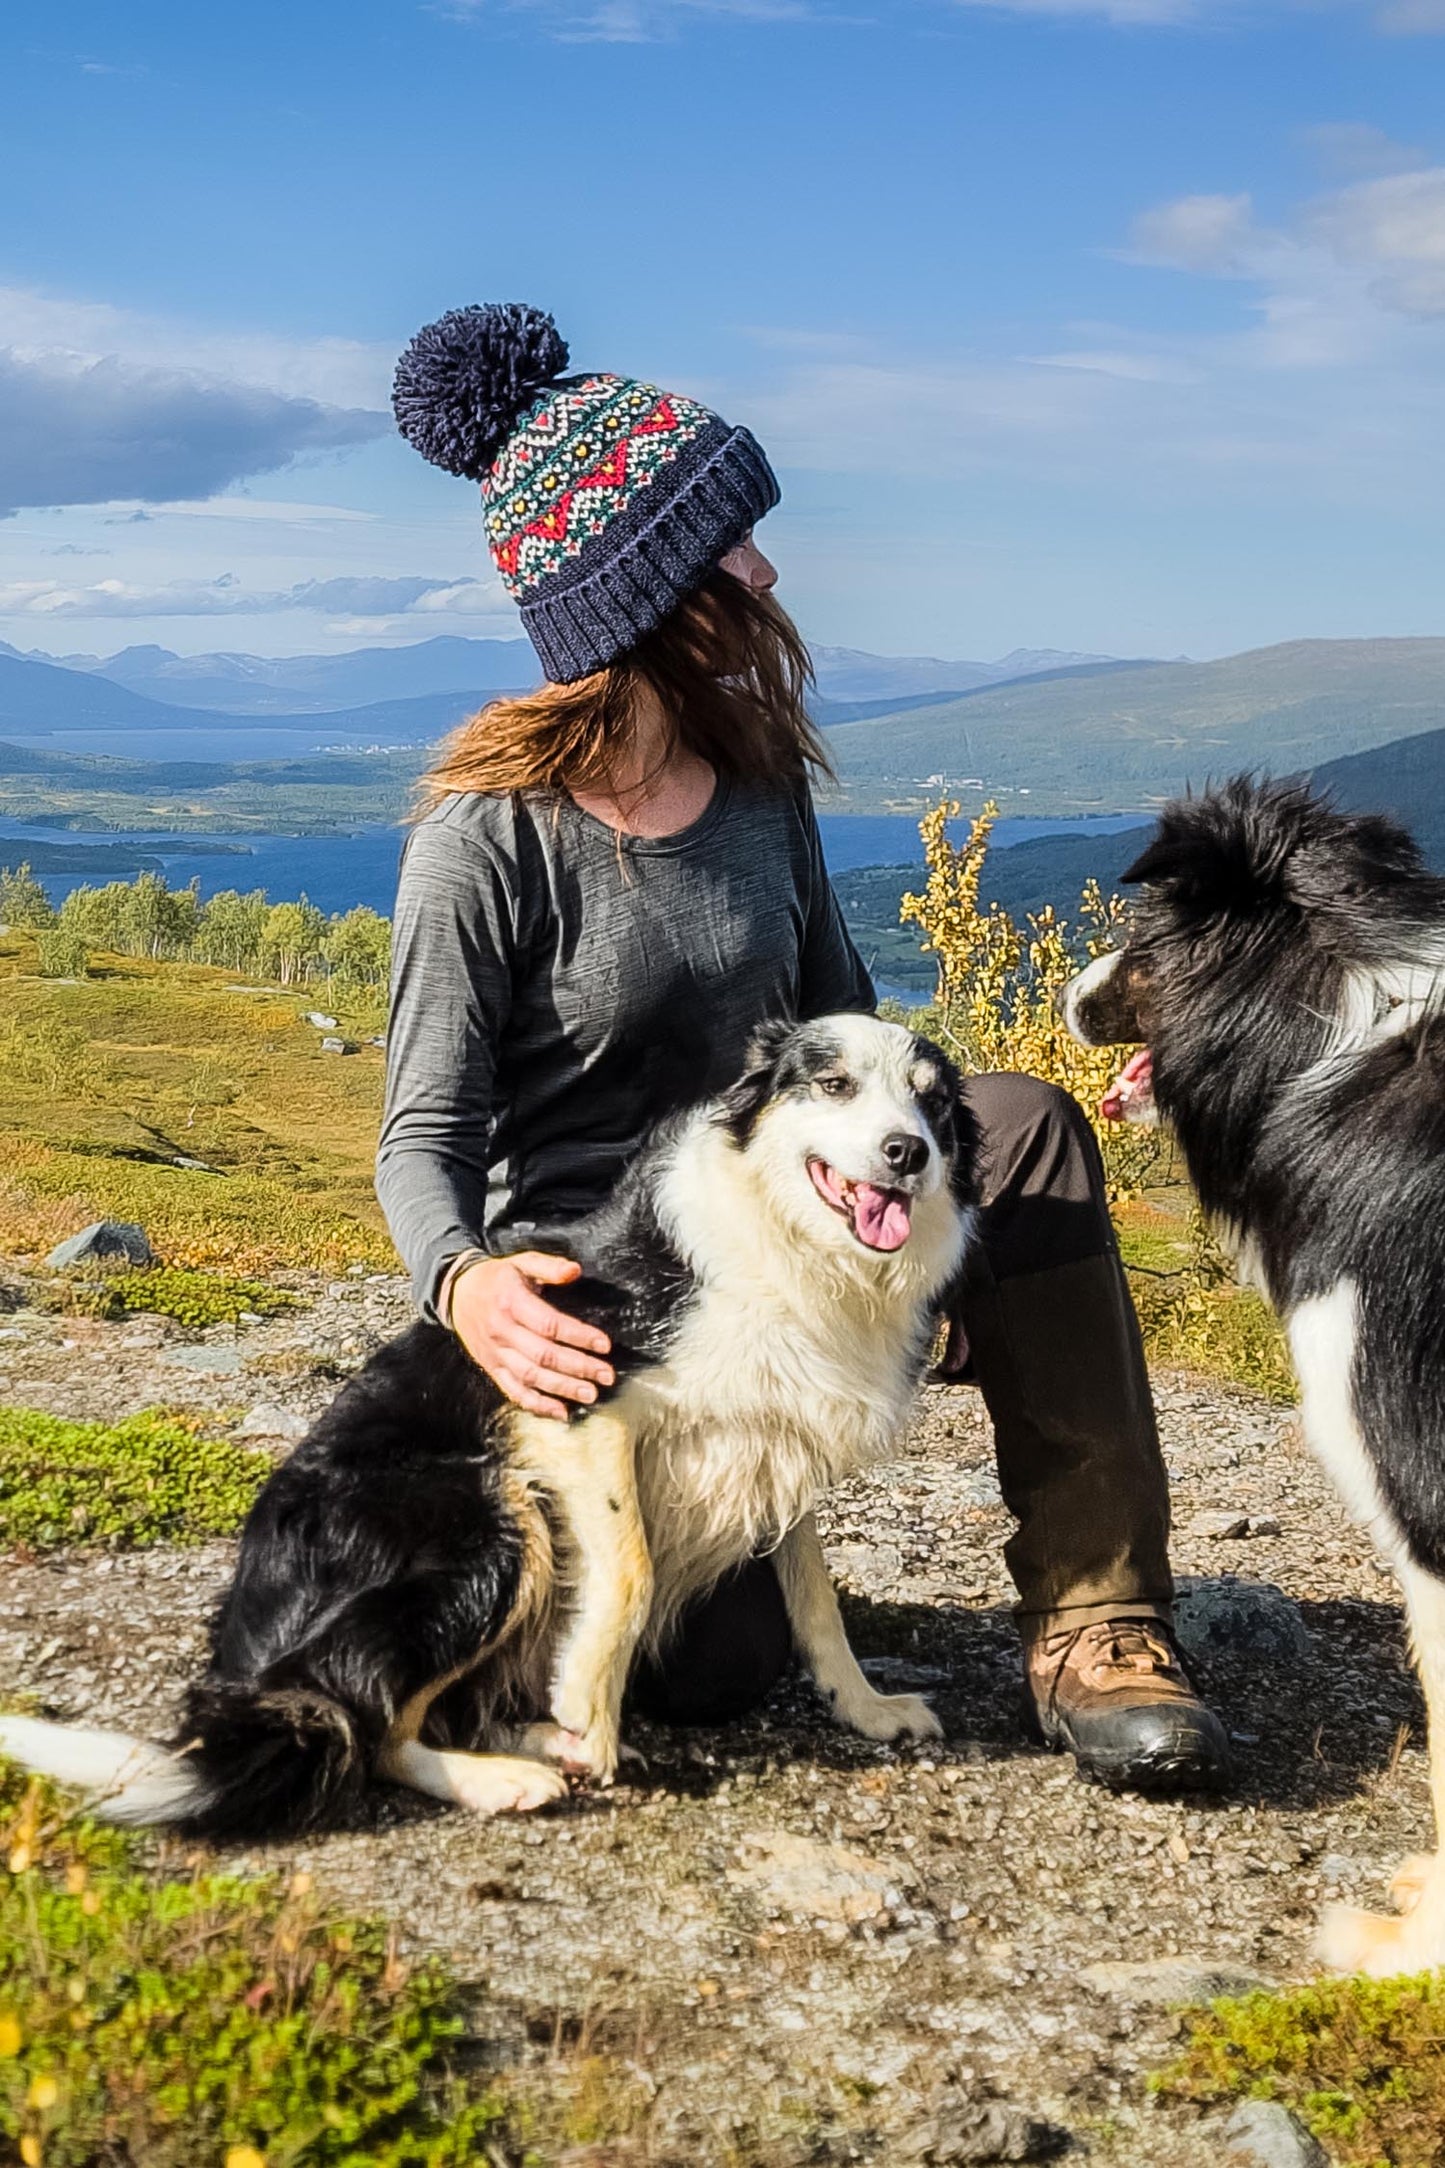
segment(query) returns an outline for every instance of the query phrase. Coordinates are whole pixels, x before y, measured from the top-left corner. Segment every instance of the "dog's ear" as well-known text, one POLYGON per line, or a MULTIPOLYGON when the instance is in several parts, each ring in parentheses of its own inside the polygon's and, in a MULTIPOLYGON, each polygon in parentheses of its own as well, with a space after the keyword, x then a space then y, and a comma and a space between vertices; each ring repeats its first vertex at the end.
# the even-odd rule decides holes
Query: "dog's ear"
POLYGON ((1124 883, 1162 889, 1181 904, 1212 912, 1246 909, 1283 898, 1290 862, 1317 836, 1324 808, 1305 783, 1263 781, 1243 774, 1197 797, 1189 795, 1172 802, 1161 814, 1154 837, 1121 877, 1124 883))
POLYGON ((1152 841, 1119 877, 1123 884, 1170 885, 1188 872, 1188 852, 1180 839, 1157 835, 1152 841))
POLYGON ((765 1106, 775 1093, 780 1060, 797 1027, 787 1021, 772 1019, 757 1025, 749 1041, 743 1073, 718 1099, 718 1119, 739 1146, 746 1144, 765 1106))

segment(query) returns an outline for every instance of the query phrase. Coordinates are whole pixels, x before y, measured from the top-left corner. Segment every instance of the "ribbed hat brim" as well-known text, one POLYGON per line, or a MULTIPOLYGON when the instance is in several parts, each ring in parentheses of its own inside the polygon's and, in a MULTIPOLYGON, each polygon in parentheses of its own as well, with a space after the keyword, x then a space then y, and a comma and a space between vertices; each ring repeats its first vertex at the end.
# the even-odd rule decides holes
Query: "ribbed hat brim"
MULTIPOLYGON (((659 503, 655 515, 590 571, 583 562, 573 576, 552 581, 521 605, 521 618, 549 681, 569 684, 602 669, 632 648, 702 583, 715 564, 780 500, 780 487, 764 452, 746 428, 733 429, 704 463, 681 476, 674 491, 659 503)), ((664 489, 665 475, 650 484, 649 496, 664 489)))

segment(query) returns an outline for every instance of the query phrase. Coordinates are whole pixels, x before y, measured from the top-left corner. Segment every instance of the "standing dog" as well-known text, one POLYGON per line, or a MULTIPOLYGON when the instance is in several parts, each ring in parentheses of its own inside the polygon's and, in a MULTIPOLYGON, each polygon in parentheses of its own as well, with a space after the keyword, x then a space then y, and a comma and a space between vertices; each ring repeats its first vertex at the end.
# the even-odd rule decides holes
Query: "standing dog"
MULTIPOLYGON (((1165 809, 1155 838, 1123 878, 1144 885, 1124 949, 1096 960, 1065 990, 1065 1021, 1086 1045, 1146 1041, 1104 1103, 1104 1111, 1146 1119, 1155 1109, 1175 1130, 1201 1203, 1284 1322, 1301 1388, 1303 1428, 1314 1450, 1399 1576, 1427 1702, 1437 1842, 1445 1836, 1445 883, 1426 873, 1414 841, 1388 820, 1340 815, 1302 784, 1241 781, 1165 809)), ((1445 1964, 1445 1852, 1405 1863, 1392 1886, 1400 1918, 1333 1907, 1322 1928, 1321 1953, 1334 1967, 1383 1974, 1445 1964)))
POLYGON ((541 1807, 565 1790, 567 1772, 609 1781, 617 1768, 622 1691, 636 1650, 662 1651, 684 1605, 764 1546, 773 1550, 797 1648, 839 1721, 878 1741, 940 1730, 925 1701, 875 1692, 850 1652, 812 1515, 821 1493, 893 1445, 920 1377, 937 1308, 962 1259, 969 1223, 973 1154, 955 1074, 938 1049, 899 1026, 854 1014, 760 1032, 743 1078, 724 1096, 666 1124, 634 1160, 605 1207, 550 1237, 529 1230, 516 1244, 572 1256, 584 1275, 556 1299, 611 1334, 617 1385, 567 1425, 510 1406, 446 1330, 420 1323, 384 1349, 349 1383, 260 1495, 242 1537, 237 1573, 214 1622, 211 1661, 170 1748, 18 1718, 0 1719, 0 1751, 97 1794, 101 1814, 222 1837, 264 1837, 337 1819, 376 1775, 485 1814, 541 1807))

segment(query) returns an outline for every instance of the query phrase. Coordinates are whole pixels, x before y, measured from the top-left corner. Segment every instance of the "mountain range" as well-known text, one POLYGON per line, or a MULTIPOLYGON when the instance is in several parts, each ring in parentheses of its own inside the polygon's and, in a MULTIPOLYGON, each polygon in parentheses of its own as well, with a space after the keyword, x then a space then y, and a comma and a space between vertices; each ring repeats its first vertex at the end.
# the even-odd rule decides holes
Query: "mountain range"
MULTIPOLYGON (((342 654, 268 658, 228 651, 184 657, 157 645, 131 646, 112 656, 27 654, 0 643, 0 656, 55 667, 110 682, 165 705, 276 719, 340 712, 391 701, 447 694, 475 703, 485 695, 532 686, 538 675, 533 651, 526 639, 490 640, 444 635, 400 647, 370 647, 342 654)), ((952 661, 929 657, 892 657, 827 646, 812 650, 822 708, 838 703, 848 712, 978 687, 1059 669, 1110 664, 1111 658, 1053 650, 1015 650, 996 662, 952 661)))
MULTIPOLYGON (((1013 655, 991 669, 1033 662, 1031 674, 962 689, 925 690, 917 678, 950 666, 924 658, 879 658, 853 651, 823 650, 826 684, 858 696, 819 703, 843 791, 839 810, 913 812, 948 790, 975 807, 991 794, 1018 815, 1147 811, 1177 789, 1253 765, 1284 773, 1304 770, 1445 727, 1445 638, 1292 642, 1206 663, 1070 659, 1047 650, 1013 655), (894 669, 899 690, 868 695, 894 669)), ((315 672, 304 684, 250 681, 258 696, 335 700, 335 706, 241 711, 202 704, 224 681, 214 673, 191 680, 165 673, 183 661, 164 650, 129 650, 100 669, 0 652, 0 737, 21 742, 67 731, 112 741, 115 753, 149 752, 143 735, 191 731, 197 741, 176 752, 246 762, 268 748, 252 734, 259 729, 304 732, 298 753, 323 742, 422 748, 518 674, 518 643, 439 639, 408 648, 270 663, 250 656, 190 659, 235 666, 234 688, 251 671, 315 672), (386 696, 345 704, 344 687, 380 685, 386 696), (188 681, 198 688, 196 705, 178 704, 177 688, 188 681), (437 685, 447 677, 473 679, 468 685, 437 685)))
POLYGON ((1008 810, 1057 813, 1146 810, 1183 786, 1253 765, 1288 773, 1445 725, 1445 638, 1294 641, 1212 662, 1176 662, 1065 671, 964 693, 955 699, 842 724, 829 734, 829 746, 852 801, 913 806, 943 788, 966 785, 976 796, 1025 793, 1034 803, 1008 810))

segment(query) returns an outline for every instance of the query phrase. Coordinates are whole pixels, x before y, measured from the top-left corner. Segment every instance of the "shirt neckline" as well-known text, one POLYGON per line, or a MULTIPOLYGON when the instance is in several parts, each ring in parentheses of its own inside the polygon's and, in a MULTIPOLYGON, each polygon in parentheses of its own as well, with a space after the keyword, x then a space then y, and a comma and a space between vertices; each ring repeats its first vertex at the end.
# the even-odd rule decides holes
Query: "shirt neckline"
POLYGON ((620 850, 630 856, 664 856, 685 851, 704 841, 726 812, 733 790, 732 779, 718 768, 712 794, 705 808, 690 824, 669 834, 655 837, 638 836, 616 828, 576 803, 569 793, 563 793, 562 801, 566 814, 584 830, 605 840, 610 850, 620 850))

